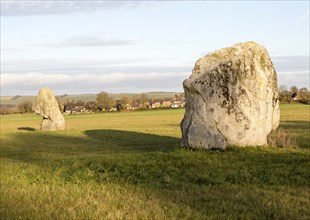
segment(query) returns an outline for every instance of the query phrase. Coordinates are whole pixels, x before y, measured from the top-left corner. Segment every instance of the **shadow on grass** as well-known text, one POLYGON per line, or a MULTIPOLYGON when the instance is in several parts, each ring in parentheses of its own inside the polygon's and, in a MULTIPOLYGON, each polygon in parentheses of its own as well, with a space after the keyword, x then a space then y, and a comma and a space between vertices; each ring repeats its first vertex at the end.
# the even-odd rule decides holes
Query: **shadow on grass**
POLYGON ((290 132, 289 133, 296 137, 297 146, 302 148, 306 148, 309 149, 310 147, 310 121, 282 121, 280 125, 280 127, 281 127, 286 130, 290 132))
POLYGON ((285 210, 285 205, 255 209, 271 199, 276 204, 281 193, 276 190, 263 191, 267 196, 265 200, 261 190, 254 191, 251 189, 274 187, 281 189, 291 189, 308 187, 309 167, 309 154, 297 152, 293 154, 288 151, 274 150, 267 150, 263 148, 255 148, 233 149, 224 152, 216 151, 191 151, 178 148, 181 139, 171 137, 127 131, 115 130, 88 130, 83 133, 74 134, 63 132, 22 132, 13 134, 1 142, 1 157, 37 165, 42 171, 33 174, 30 169, 28 176, 36 175, 33 179, 44 182, 48 176, 52 182, 54 178, 63 182, 76 184, 92 182, 99 184, 111 183, 122 186, 131 185, 154 195, 161 201, 178 204, 190 207, 198 213, 215 213, 220 216, 227 205, 236 204, 230 212, 240 213, 245 211, 254 218, 256 214, 267 217, 272 215, 282 217, 286 215, 280 210, 285 210), (256 213, 261 211, 266 213, 256 213))
MULTIPOLYGON (((115 130, 88 130, 81 134, 76 134, 72 135, 64 132, 37 132, 17 133, 11 134, 9 139, 1 140, 1 156, 26 162, 48 161, 48 159, 60 159, 70 156, 110 154, 127 153, 137 153, 163 151, 171 151, 178 147, 181 139, 171 137, 127 131, 115 130), (49 158, 46 158, 47 154, 49 158)), ((34 131, 30 128, 18 128, 21 130, 34 131)))
POLYGON ((37 129, 30 127, 19 127, 18 130, 29 131, 34 131, 37 129))
POLYGON ((180 139, 171 137, 135 132, 118 130, 88 130, 84 132, 90 140, 91 140, 95 143, 99 142, 103 143, 102 147, 110 152, 130 151, 139 152, 167 151, 171 151, 180 144, 180 139))
POLYGON ((223 152, 217 150, 209 151, 180 149, 180 139, 171 137, 135 132, 118 130, 88 130, 81 134, 71 134, 64 132, 39 132, 15 133, 1 142, 1 157, 23 162, 36 164, 50 172, 54 167, 64 166, 68 172, 65 176, 70 179, 75 172, 81 172, 89 170, 94 173, 93 178, 98 182, 116 182, 138 184, 162 188, 181 187, 188 184, 209 185, 235 184, 248 185, 288 185, 301 186, 306 183, 303 175, 301 179, 299 174, 308 175, 305 171, 309 165, 308 155, 297 151, 292 153, 288 150, 261 148, 233 148, 223 152), (282 169, 290 165, 291 169, 282 169), (74 164, 79 160, 79 165, 74 164))
POLYGON ((283 129, 297 130, 301 129, 309 132, 310 128, 310 121, 281 121, 281 127, 285 128, 283 129))

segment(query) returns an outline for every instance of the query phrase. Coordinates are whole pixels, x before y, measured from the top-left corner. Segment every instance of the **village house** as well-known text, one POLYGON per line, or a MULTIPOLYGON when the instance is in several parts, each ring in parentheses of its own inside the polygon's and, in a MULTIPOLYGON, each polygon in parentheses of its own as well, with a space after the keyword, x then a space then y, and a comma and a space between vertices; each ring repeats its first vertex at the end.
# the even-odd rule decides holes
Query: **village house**
POLYGON ((89 113, 93 113, 93 110, 92 110, 95 105, 95 102, 89 102, 85 104, 84 102, 79 101, 77 102, 74 101, 70 102, 64 103, 64 113, 68 115, 69 114, 76 114, 89 113))
POLYGON ((162 102, 162 107, 165 108, 170 108, 172 104, 173 100, 172 98, 164 98, 162 102))
MULTIPOLYGON (((116 105, 112 107, 108 110, 109 112, 114 111, 121 111, 123 110, 128 111, 132 111, 140 109, 144 109, 167 108, 180 108, 185 106, 185 98, 184 93, 180 93, 182 94, 176 94, 175 97, 171 98, 155 98, 143 101, 145 103, 141 103, 142 99, 132 99, 129 103, 123 104, 122 105, 121 100, 116 100, 116 105)), ((90 101, 86 102, 82 101, 67 100, 64 104, 64 113, 68 115, 69 114, 93 113, 98 110, 98 111, 102 111, 102 109, 98 107, 96 101, 90 101)))
POLYGON ((160 108, 161 106, 162 100, 160 99, 151 99, 150 104, 151 104, 151 108, 153 109, 156 108, 160 108))
POLYGON ((171 103, 171 108, 179 108, 184 107, 184 104, 180 101, 173 101, 172 105, 171 103))
POLYGON ((177 108, 184 107, 185 105, 185 96, 181 94, 178 97, 177 94, 174 98, 170 98, 156 99, 151 99, 150 104, 151 102, 151 108, 177 108))
POLYGON ((85 112, 85 110, 86 110, 84 106, 77 106, 71 105, 67 106, 65 105, 64 109, 64 113, 67 114, 80 114, 85 112))

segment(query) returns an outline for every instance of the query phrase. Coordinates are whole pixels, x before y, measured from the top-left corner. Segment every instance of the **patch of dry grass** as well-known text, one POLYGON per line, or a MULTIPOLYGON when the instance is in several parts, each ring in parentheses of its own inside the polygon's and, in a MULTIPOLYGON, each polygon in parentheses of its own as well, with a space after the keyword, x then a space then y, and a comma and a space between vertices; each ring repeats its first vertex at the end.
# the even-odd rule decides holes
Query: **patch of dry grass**
POLYGON ((267 140, 269 146, 274 147, 286 148, 298 146, 296 144, 296 139, 289 131, 282 129, 284 128, 279 128, 274 131, 273 131, 268 135, 267 140))

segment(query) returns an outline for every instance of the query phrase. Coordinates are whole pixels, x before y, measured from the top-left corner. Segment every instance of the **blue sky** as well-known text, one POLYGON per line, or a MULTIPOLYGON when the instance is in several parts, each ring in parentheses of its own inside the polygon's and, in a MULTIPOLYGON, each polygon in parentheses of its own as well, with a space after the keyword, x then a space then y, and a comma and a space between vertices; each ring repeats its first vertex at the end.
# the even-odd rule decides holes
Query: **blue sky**
POLYGON ((96 93, 102 91, 113 92, 182 91, 182 81, 189 76, 196 60, 209 52, 245 41, 254 41, 264 45, 269 52, 278 74, 279 84, 309 88, 309 1, 247 1, 222 1, 218 2, 208 1, 41 1, 1 0, 1 95, 34 95, 42 87, 49 86, 58 94, 96 93))

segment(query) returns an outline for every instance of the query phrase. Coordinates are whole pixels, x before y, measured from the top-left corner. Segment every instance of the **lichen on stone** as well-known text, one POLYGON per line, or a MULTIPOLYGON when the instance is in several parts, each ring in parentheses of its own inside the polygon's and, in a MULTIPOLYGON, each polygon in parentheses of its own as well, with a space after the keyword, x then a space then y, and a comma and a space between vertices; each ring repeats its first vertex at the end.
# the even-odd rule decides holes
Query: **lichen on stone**
POLYGON ((183 84, 185 92, 187 105, 185 114, 181 124, 182 132, 182 145, 187 147, 212 148, 224 148, 228 145, 235 145, 239 146, 252 145, 262 145, 266 143, 267 137, 271 130, 276 128, 279 123, 279 106, 277 86, 277 77, 271 60, 266 49, 261 45, 251 42, 237 44, 231 47, 218 50, 199 59, 196 63, 189 79, 185 80, 183 84), (196 109, 195 106, 201 106, 196 109))

